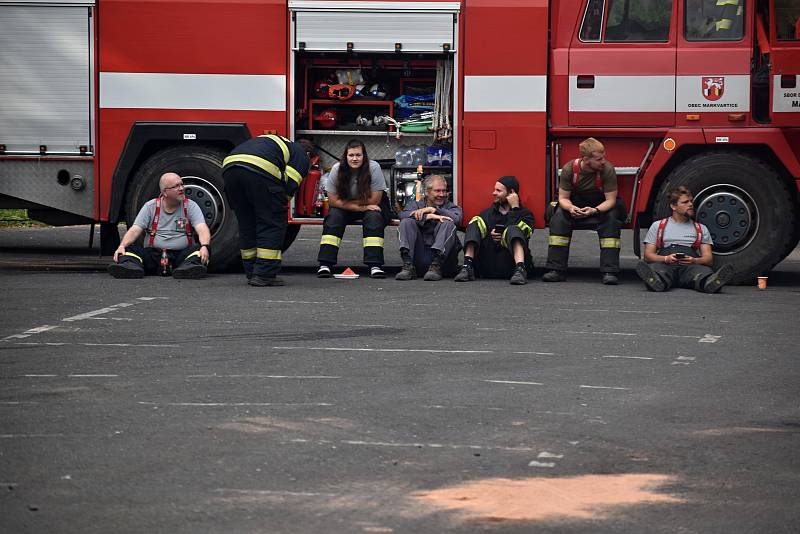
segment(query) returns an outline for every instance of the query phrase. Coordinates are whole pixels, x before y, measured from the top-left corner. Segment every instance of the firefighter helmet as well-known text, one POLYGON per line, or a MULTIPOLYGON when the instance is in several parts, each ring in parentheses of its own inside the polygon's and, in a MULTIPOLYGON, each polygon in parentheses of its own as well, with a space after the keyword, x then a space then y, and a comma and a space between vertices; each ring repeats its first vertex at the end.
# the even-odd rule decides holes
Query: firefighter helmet
POLYGON ((319 127, 328 129, 329 128, 335 128, 337 121, 337 113, 335 109, 331 108, 326 108, 319 112, 313 119, 318 123, 319 127))
POLYGON ((343 84, 337 84, 329 86, 328 91, 328 97, 339 100, 346 100, 351 99, 355 91, 355 86, 351 85, 343 84))

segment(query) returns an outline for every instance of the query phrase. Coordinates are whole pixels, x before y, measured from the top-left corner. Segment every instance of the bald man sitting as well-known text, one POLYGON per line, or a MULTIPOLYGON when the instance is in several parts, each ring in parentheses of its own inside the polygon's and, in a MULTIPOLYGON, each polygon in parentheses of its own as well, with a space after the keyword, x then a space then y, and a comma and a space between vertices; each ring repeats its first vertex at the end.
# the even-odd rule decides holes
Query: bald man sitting
POLYGON ((172 275, 176 279, 195 279, 204 277, 209 258, 210 232, 199 205, 185 197, 183 180, 177 173, 165 173, 159 180, 160 196, 147 202, 140 210, 132 226, 128 229, 114 255, 114 262, 108 266, 109 273, 116 278, 141 278, 146 274, 172 275), (137 245, 137 240, 145 234, 144 247, 137 245), (197 235, 197 242, 194 237, 193 230, 197 235))

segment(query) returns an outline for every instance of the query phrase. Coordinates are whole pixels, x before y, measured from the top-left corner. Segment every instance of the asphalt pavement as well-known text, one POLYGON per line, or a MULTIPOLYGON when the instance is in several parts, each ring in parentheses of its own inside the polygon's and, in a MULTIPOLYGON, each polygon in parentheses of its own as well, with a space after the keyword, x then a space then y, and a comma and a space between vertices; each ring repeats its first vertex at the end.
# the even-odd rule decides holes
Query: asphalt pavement
MULTIPOLYGON (((58 229, 0 229, 0 291, 4 294, 0 330, 0 532, 337 533, 381 532, 712 533, 800 532, 800 367, 797 313, 800 300, 800 253, 796 251, 770 273, 769 288, 727 287, 718 296, 677 289, 661 295, 648 292, 634 274, 629 231, 623 236, 622 284, 613 288, 599 284, 596 234, 577 233, 568 282, 547 285, 535 279, 521 288, 493 280, 468 283, 379 280, 319 280, 313 275, 320 228, 305 228, 285 257, 285 287, 252 288, 239 273, 215 274, 193 282, 154 277, 117 281, 104 272, 109 259, 88 248, 89 226, 58 229)), ((359 234, 350 228, 345 237, 340 266, 360 267, 359 234)), ((399 267, 394 230, 387 230, 387 262, 393 272, 399 267)), ((536 265, 542 265, 547 231, 536 231, 533 246, 536 265)))

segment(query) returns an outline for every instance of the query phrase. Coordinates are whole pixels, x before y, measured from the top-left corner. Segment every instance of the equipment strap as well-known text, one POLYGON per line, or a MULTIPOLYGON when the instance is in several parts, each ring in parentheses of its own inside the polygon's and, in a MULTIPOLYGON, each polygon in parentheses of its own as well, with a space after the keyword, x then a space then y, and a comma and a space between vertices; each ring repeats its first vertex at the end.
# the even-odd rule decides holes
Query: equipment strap
MULTIPOLYGON (((160 217, 161 207, 161 197, 158 197, 155 202, 155 211, 152 224, 150 231, 149 246, 153 247, 160 217)), ((188 246, 193 246, 193 240, 191 226, 188 214, 188 199, 184 197, 182 205, 184 217, 186 222, 185 227, 187 235, 188 246)))
MULTIPOLYGON (((664 247, 664 241, 663 236, 669 217, 668 217, 661 220, 658 227, 655 246, 658 250, 664 247)), ((702 240, 702 228, 699 222, 692 221, 696 232, 696 238, 691 247, 691 248, 699 251, 702 240)))
MULTIPOLYGON (((572 164, 572 188, 574 192, 577 188, 580 171, 580 165, 581 159, 576 157, 572 164)), ((598 190, 602 192, 603 188, 603 182, 600 171, 597 171, 595 177, 595 185, 598 190)))

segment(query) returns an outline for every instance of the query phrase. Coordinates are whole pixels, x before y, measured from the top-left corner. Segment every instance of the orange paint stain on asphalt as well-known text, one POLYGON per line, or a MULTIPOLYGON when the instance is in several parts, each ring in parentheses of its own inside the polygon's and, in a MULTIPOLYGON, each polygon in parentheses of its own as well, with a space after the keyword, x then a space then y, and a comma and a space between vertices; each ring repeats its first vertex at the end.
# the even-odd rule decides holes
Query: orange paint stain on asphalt
POLYGON ((496 522, 509 521, 544 521, 570 519, 601 519, 620 507, 650 504, 670 504, 684 502, 681 498, 656 492, 660 487, 675 482, 674 477, 654 474, 620 474, 616 475, 588 475, 564 478, 491 479, 476 481, 424 493, 416 493, 415 497, 434 507, 460 512, 466 519, 496 522))

